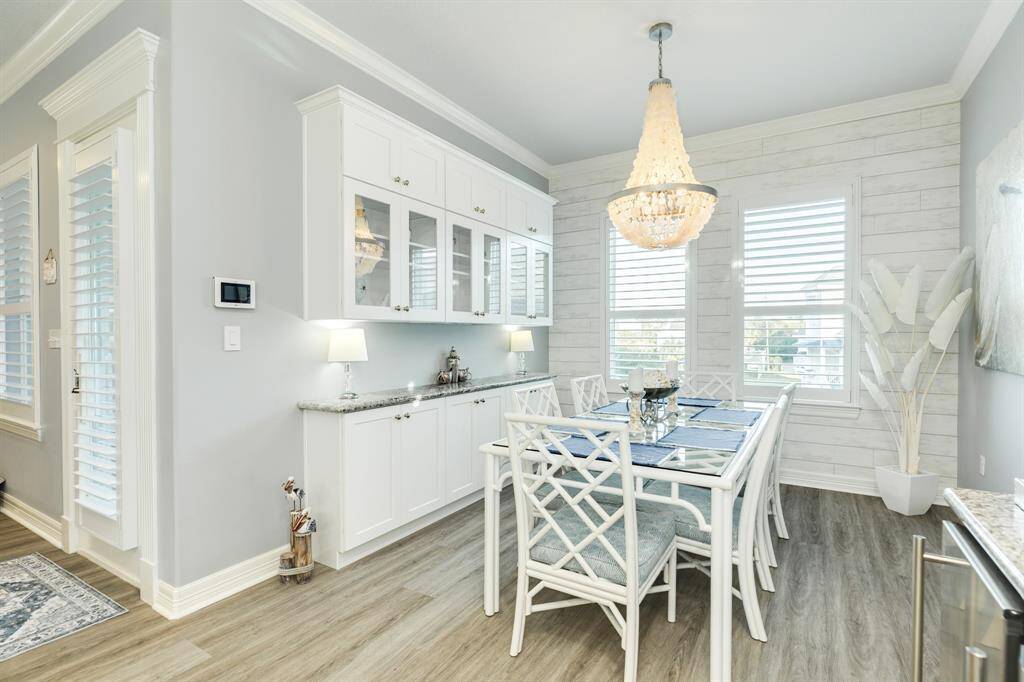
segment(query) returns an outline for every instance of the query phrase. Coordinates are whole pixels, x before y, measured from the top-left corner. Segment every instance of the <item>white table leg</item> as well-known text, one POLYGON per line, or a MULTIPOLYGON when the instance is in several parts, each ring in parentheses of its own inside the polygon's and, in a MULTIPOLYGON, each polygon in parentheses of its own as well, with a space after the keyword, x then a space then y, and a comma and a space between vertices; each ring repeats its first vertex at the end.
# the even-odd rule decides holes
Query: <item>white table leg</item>
POLYGON ((498 608, 497 580, 498 544, 498 530, 495 526, 494 521, 498 517, 499 493, 495 491, 495 470, 496 466, 495 457, 488 453, 485 457, 484 512, 484 605, 485 615, 490 616, 497 612, 498 608))
POLYGON ((710 679, 714 682, 722 682, 731 679, 732 593, 732 492, 714 487, 712 491, 711 524, 711 584, 710 679))

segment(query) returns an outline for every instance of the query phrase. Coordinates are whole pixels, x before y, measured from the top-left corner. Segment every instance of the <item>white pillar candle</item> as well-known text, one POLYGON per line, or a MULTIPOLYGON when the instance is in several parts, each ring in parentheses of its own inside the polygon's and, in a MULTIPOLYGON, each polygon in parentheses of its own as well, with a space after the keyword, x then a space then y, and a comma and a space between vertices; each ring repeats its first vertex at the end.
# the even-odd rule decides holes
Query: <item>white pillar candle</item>
POLYGON ((628 378, 628 388, 630 392, 640 392, 644 391, 644 370, 641 368, 635 368, 630 370, 628 378))
POLYGON ((666 375, 669 380, 674 380, 678 378, 678 363, 675 361, 668 361, 666 364, 666 375))

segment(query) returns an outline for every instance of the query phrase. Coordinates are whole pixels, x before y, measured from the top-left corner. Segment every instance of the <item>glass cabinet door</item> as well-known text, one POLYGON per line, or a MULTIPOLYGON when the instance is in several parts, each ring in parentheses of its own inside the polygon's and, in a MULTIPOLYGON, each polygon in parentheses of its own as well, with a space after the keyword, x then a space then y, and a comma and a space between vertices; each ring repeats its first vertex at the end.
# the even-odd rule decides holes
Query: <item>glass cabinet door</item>
POLYGON ((443 318, 443 311, 441 305, 441 289, 442 271, 438 250, 442 240, 441 233, 443 227, 440 211, 428 206, 412 205, 406 212, 407 219, 406 242, 406 262, 405 302, 402 307, 404 314, 402 319, 439 320, 443 318))
POLYGON ((517 321, 527 321, 529 312, 529 247, 527 243, 512 236, 509 240, 509 310, 510 322, 517 321))
POLYGON ((473 233, 469 227, 454 223, 451 227, 451 289, 449 293, 452 312, 459 313, 472 316, 476 311, 473 304, 473 233))
POLYGON ((343 252, 345 279, 343 287, 343 315, 355 319, 400 319, 403 294, 400 285, 402 277, 399 225, 402 209, 401 196, 346 178, 343 204, 345 227, 345 242, 343 252))
POLYGON ((482 234, 483 279, 481 288, 482 296, 481 302, 484 321, 496 321, 502 314, 502 283, 503 261, 503 239, 497 235, 486 232, 482 234))
POLYGON ((538 246, 533 249, 533 304, 532 319, 545 319, 551 317, 550 304, 550 293, 551 271, 550 264, 551 254, 544 248, 538 246))

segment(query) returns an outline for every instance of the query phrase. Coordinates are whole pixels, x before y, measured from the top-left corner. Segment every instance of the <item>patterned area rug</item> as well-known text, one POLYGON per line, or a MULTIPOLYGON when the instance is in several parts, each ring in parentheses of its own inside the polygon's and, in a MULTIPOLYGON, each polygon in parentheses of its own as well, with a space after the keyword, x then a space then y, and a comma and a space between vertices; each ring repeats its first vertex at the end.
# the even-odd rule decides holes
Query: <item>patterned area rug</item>
POLYGON ((39 554, 32 555, 0 562, 0 662, 16 655, 126 612, 126 609, 39 554))

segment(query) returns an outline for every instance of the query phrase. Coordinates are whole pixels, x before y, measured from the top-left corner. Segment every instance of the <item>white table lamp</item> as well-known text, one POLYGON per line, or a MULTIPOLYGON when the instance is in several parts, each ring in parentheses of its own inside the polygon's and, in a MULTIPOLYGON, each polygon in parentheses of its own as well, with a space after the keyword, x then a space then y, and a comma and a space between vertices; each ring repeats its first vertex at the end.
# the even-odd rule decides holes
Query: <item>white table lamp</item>
POLYGON ((345 392, 340 395, 340 399, 353 399, 359 396, 352 391, 352 383, 351 362, 367 361, 367 354, 364 330, 360 328, 345 328, 332 330, 329 344, 328 357, 328 362, 345 362, 345 392))
POLYGON ((522 375, 527 374, 526 366, 525 353, 534 351, 533 339, 531 330, 521 330, 511 332, 510 339, 510 351, 518 353, 519 359, 519 369, 517 374, 522 375))

